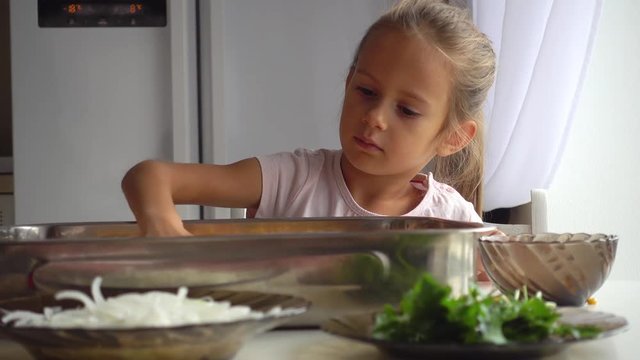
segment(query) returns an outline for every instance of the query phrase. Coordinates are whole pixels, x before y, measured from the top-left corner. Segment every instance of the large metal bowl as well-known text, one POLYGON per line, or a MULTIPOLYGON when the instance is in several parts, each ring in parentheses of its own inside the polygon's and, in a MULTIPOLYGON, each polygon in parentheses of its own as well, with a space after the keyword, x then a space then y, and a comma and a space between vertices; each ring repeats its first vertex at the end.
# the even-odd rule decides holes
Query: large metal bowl
POLYGON ((356 311, 377 310, 385 303, 398 301, 422 272, 429 272, 438 280, 452 287, 454 293, 464 293, 474 279, 476 239, 495 229, 480 224, 421 217, 355 217, 349 218, 254 219, 187 222, 186 227, 196 236, 173 238, 141 238, 134 223, 53 224, 0 228, 0 298, 71 288, 87 290, 96 275, 103 277, 103 289, 134 290, 153 288, 174 289, 182 285, 194 289, 200 287, 279 293, 301 296, 313 302, 312 309, 289 325, 316 326, 329 318, 356 311))
MULTIPOLYGON (((16 327, 0 324, 0 333, 23 345, 36 359, 79 359, 206 359, 219 360, 230 359, 237 353, 244 342, 254 335, 269 330, 289 320, 294 316, 289 313, 284 315, 268 315, 258 320, 250 320, 159 328, 107 329, 93 329, 71 328, 67 329, 16 327)), ((234 305, 246 305, 257 311, 268 311, 277 306, 305 311, 309 304, 306 300, 286 295, 268 294, 253 292, 237 292, 210 290, 191 291, 190 297, 197 298, 207 296, 219 301, 228 301, 234 305)), ((0 308, 8 310, 24 310, 42 313, 44 307, 59 306, 66 308, 77 308, 78 302, 57 301, 50 295, 44 295, 0 301, 0 308)))

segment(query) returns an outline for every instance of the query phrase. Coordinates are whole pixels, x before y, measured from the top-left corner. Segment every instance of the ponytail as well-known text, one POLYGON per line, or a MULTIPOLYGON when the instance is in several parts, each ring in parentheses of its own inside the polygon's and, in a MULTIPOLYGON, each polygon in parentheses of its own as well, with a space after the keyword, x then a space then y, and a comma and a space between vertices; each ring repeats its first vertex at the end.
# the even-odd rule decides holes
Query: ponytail
POLYGON ((451 155, 444 157, 437 157, 434 161, 434 178, 455 188, 465 199, 473 204, 477 213, 482 217, 483 201, 483 183, 484 161, 484 147, 483 134, 480 127, 476 135, 466 147, 451 155))

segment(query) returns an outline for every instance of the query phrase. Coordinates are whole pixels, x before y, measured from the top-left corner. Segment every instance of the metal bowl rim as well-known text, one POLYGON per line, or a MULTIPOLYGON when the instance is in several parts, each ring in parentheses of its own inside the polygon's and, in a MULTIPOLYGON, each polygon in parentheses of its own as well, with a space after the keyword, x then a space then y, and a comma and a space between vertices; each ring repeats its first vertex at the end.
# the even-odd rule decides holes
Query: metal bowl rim
POLYGON ((604 242, 616 242, 619 240, 618 236, 614 234, 594 233, 591 234, 587 233, 546 233, 536 234, 524 233, 526 234, 508 235, 484 235, 479 237, 478 242, 482 244, 502 244, 506 245, 517 244, 531 245, 540 244, 551 244, 555 245, 566 244, 587 243, 604 242), (560 240, 534 240, 537 235, 549 235, 557 237, 563 235, 584 235, 584 234, 597 237, 583 240, 577 239, 571 239, 562 241, 560 240))

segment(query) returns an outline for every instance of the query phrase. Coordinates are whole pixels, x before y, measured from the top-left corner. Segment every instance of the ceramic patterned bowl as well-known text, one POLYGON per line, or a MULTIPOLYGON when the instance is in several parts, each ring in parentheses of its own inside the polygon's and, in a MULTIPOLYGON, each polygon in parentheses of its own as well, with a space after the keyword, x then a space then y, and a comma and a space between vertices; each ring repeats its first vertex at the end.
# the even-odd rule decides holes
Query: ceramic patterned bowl
POLYGON ((488 275, 499 290, 505 293, 511 293, 526 286, 529 293, 541 292, 544 298, 564 306, 580 306, 599 289, 609 275, 615 258, 618 239, 614 235, 577 233, 575 234, 529 234, 480 237, 479 245, 482 262, 488 275))
MULTIPOLYGON (((268 315, 262 318, 226 322, 158 328, 102 329, 16 327, 0 323, 0 335, 7 337, 21 344, 37 359, 209 359, 220 360, 233 358, 244 342, 254 335, 266 331, 284 323, 297 313, 304 312, 310 304, 304 299, 287 295, 217 290, 209 291, 200 290, 200 293, 193 297, 210 297, 217 301, 228 301, 233 305, 247 305, 253 310, 266 311, 278 306, 284 309, 298 309, 299 311, 282 315, 268 315)), ((23 310, 42 312, 44 307, 59 306, 63 308, 74 308, 79 304, 75 301, 56 301, 51 294, 13 299, 0 302, 0 308, 8 310, 23 310)))

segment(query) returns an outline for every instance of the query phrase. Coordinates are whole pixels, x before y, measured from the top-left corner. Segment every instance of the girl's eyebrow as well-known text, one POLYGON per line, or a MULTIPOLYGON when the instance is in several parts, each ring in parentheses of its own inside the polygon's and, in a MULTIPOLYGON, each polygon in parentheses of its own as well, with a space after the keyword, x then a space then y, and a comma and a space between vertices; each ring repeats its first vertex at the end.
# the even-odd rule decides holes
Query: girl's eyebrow
POLYGON ((408 91, 399 91, 405 96, 411 98, 419 102, 423 103, 427 105, 430 105, 430 102, 426 99, 415 93, 408 91))
MULTIPOLYGON (((421 96, 416 93, 410 91, 404 90, 399 91, 402 95, 415 100, 419 102, 423 103, 430 106, 430 102, 428 100, 421 96)), ((374 81, 375 83, 379 83, 378 79, 374 76, 365 70, 360 68, 355 70, 356 73, 367 77, 374 81)))
POLYGON ((365 70, 358 68, 357 70, 356 68, 356 73, 370 78, 371 79, 375 82, 377 83, 378 81, 375 77, 365 70))

